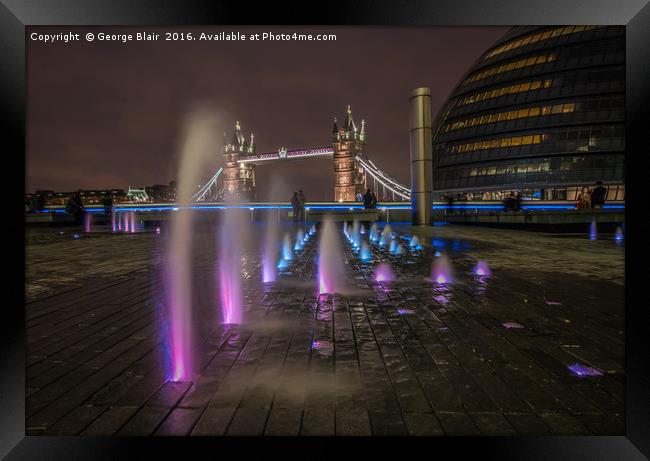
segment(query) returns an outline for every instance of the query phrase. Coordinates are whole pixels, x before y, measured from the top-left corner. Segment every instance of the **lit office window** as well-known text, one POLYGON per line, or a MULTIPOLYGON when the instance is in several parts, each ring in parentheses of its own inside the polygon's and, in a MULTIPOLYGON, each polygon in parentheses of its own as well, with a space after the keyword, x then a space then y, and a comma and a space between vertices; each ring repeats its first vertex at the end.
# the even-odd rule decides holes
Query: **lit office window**
POLYGON ((492 50, 482 58, 484 60, 510 50, 518 48, 532 43, 536 43, 547 39, 593 29, 600 27, 591 25, 593 26, 573 26, 561 27, 533 34, 526 37, 509 41, 492 50))
POLYGON ((513 120, 522 118, 535 117, 542 115, 546 115, 575 112, 580 107, 573 103, 566 103, 564 104, 548 105, 496 113, 479 116, 450 123, 445 126, 443 131, 447 132, 458 129, 497 122, 507 120, 513 120))
POLYGON ((543 63, 555 61, 557 58, 557 54, 551 53, 552 54, 542 55, 522 59, 498 66, 491 67, 482 71, 475 73, 463 81, 462 86, 471 83, 496 75, 511 71, 517 69, 543 63))
POLYGON ((477 142, 458 144, 451 147, 450 152, 453 153, 461 153, 473 151, 491 149, 501 147, 513 147, 525 145, 539 144, 547 140, 547 134, 537 135, 516 136, 511 137, 477 141, 477 142))

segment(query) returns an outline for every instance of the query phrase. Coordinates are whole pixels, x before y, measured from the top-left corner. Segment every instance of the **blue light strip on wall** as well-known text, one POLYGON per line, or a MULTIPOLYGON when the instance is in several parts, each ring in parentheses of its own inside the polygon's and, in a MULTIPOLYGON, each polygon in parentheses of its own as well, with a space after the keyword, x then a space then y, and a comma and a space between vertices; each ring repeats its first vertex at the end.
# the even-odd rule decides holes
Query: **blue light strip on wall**
MULTIPOLYGON (((139 212, 175 211, 181 208, 187 208, 201 210, 240 209, 258 210, 261 209, 292 209, 290 205, 275 204, 271 205, 202 205, 198 204, 187 207, 179 207, 174 205, 144 206, 118 206, 114 208, 116 212, 134 211, 139 212)), ((504 210, 504 205, 488 204, 455 204, 451 206, 444 204, 433 204, 431 209, 436 210, 456 209, 461 210, 504 210)), ((527 210, 575 210, 575 205, 571 204, 564 205, 558 204, 522 204, 522 209, 527 210)), ((306 207, 306 211, 313 210, 357 210, 364 209, 363 205, 359 204, 343 205, 334 204, 332 205, 311 205, 306 207)), ((398 210, 411 210, 411 205, 396 205, 386 204, 378 206, 377 210, 383 211, 398 210)), ((47 213, 66 214, 65 208, 53 208, 39 211, 37 213, 47 213)), ((625 209, 625 204, 607 204, 602 208, 607 209, 625 209)), ((86 208, 86 211, 93 214, 104 214, 105 208, 86 208)))

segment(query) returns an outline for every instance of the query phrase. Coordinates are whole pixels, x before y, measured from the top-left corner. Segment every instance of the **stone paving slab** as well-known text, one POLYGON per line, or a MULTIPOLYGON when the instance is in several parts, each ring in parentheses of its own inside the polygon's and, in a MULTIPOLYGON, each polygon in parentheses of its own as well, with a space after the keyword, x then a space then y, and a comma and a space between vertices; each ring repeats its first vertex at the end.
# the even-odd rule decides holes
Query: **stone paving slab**
MULTIPOLYGON (((215 271, 219 260, 213 231, 197 231, 196 273, 193 279, 197 300, 196 342, 197 376, 189 383, 168 382, 163 302, 165 282, 162 272, 164 233, 111 234, 104 229, 88 235, 76 230, 40 230, 27 237, 27 306, 26 431, 31 435, 401 435, 519 435, 576 434, 617 435, 624 434, 624 249, 609 239, 589 240, 585 235, 559 236, 532 232, 453 226, 423 228, 393 226, 406 251, 402 256, 389 253, 387 248, 372 244, 373 261, 363 263, 347 241, 343 246, 349 293, 317 296, 316 289, 318 232, 271 284, 261 284, 260 249, 255 240, 243 247, 242 269, 245 298, 244 324, 220 325, 215 271), (436 250, 447 254, 454 271, 454 283, 436 284, 427 280, 436 250), (396 278, 395 282, 374 282, 373 271, 380 262, 390 262, 396 278), (566 367, 576 363, 601 370, 602 376, 576 378, 566 367), (493 272, 490 277, 475 276, 471 270, 479 258, 488 261, 493 272), (420 251, 408 248, 409 237, 417 234, 424 246, 420 251)), ((296 228, 288 225, 281 229, 295 236, 296 228)), ((264 230, 259 224, 253 224, 253 235, 264 230)))

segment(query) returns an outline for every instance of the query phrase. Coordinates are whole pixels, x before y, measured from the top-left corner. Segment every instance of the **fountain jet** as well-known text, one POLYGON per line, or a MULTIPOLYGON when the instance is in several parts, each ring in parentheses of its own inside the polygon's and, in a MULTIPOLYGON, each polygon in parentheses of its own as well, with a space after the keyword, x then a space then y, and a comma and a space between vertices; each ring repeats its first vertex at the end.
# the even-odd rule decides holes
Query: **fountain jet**
POLYGON ((376 242, 379 240, 378 233, 378 227, 376 223, 373 223, 370 229, 370 233, 369 236, 370 242, 376 242))
POLYGON ((235 209, 225 209, 224 219, 220 226, 219 245, 220 260, 219 265, 219 275, 221 299, 222 318, 223 324, 238 324, 242 323, 243 295, 241 275, 242 254, 241 256, 242 236, 241 231, 247 224, 241 210, 235 209))
POLYGON ((291 261, 292 257, 291 240, 289 235, 290 234, 286 233, 284 235, 282 251, 282 256, 283 260, 287 261, 291 261))
POLYGON ((303 232, 300 228, 297 232, 296 237, 296 241, 294 246, 294 250, 297 251, 302 249, 304 244, 304 239, 305 237, 303 232))
POLYGON ((597 231, 597 225, 595 219, 591 222, 590 226, 589 239, 592 240, 596 240, 598 232, 597 231))
POLYGON ((263 265, 263 282, 268 283, 276 281, 277 274, 275 262, 277 257, 276 243, 278 239, 278 222, 276 217, 272 217, 267 224, 262 265, 263 265))
POLYGON ((484 260, 479 260, 473 270, 474 274, 478 276, 485 276, 489 277, 491 275, 491 271, 487 263, 488 262, 482 261, 484 260))
POLYGON ((371 253, 369 245, 364 241, 361 245, 361 249, 360 256, 361 260, 365 262, 368 261, 372 260, 372 253, 371 253))
POLYGON ((615 242, 618 243, 622 242, 624 238, 624 236, 622 228, 619 226, 618 226, 615 231, 614 238, 615 242))
POLYGON ((360 224, 358 220, 354 220, 352 228, 352 231, 351 236, 353 247, 354 245, 355 249, 359 247, 361 243, 360 226, 360 224))
POLYGON ((87 212, 85 213, 84 214, 84 233, 88 233, 92 232, 92 214, 88 212, 87 212))
POLYGON ((332 294, 343 291, 344 286, 344 280, 345 274, 343 262, 343 253, 340 240, 334 222, 327 216, 323 223, 319 244, 318 267, 318 286, 319 294, 327 293, 332 294))
POLYGON ((212 114, 204 111, 198 111, 190 114, 185 121, 181 150, 181 158, 178 173, 177 203, 184 206, 172 214, 170 237, 167 252, 168 257, 166 261, 165 272, 167 282, 165 286, 165 305, 169 322, 169 337, 166 342, 170 345, 171 362, 170 379, 174 381, 189 381, 192 376, 192 354, 191 350, 192 324, 192 260, 191 256, 192 242, 192 209, 188 207, 195 192, 194 188, 204 170, 203 165, 205 160, 211 158, 214 147, 217 143, 214 127, 216 119, 212 114))
POLYGON ((453 278, 452 273, 451 265, 449 261, 445 255, 442 255, 433 261, 431 271, 431 279, 432 281, 440 284, 451 283, 453 278))
POLYGON ((375 270, 374 275, 374 279, 378 282, 390 282, 394 280, 394 278, 390 264, 384 262, 379 264, 375 270))

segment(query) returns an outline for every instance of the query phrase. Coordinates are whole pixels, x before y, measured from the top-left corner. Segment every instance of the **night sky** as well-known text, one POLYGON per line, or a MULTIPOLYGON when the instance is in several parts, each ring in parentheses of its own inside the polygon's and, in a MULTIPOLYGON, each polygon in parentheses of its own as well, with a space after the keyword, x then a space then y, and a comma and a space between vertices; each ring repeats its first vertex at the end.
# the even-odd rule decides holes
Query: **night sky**
MULTIPOLYGON (((80 33, 83 41, 53 44, 27 41, 28 106, 27 121, 27 191, 124 188, 167 183, 175 177, 183 116, 197 104, 210 103, 224 113, 224 129, 230 137, 237 119, 248 138, 253 130, 258 152, 330 145, 333 117, 344 118, 346 106, 350 103, 356 123, 366 120, 368 154, 374 162, 405 185, 409 184, 408 98, 412 89, 425 85, 431 88, 434 115, 463 74, 483 52, 507 31, 505 27, 387 28, 363 27, 207 27, 182 28, 53 27, 31 27, 27 32, 54 33, 71 31, 80 33), (194 34, 237 31, 248 34, 269 31, 276 33, 337 33, 337 40, 325 42, 216 41, 170 42, 86 42, 83 38, 86 32, 134 33, 142 31, 182 31, 194 34)), ((330 159, 297 161, 257 167, 258 200, 288 200, 291 191, 303 188, 309 200, 331 200, 333 195, 333 165, 330 159)), ((221 164, 220 145, 215 145, 214 170, 221 164)))

